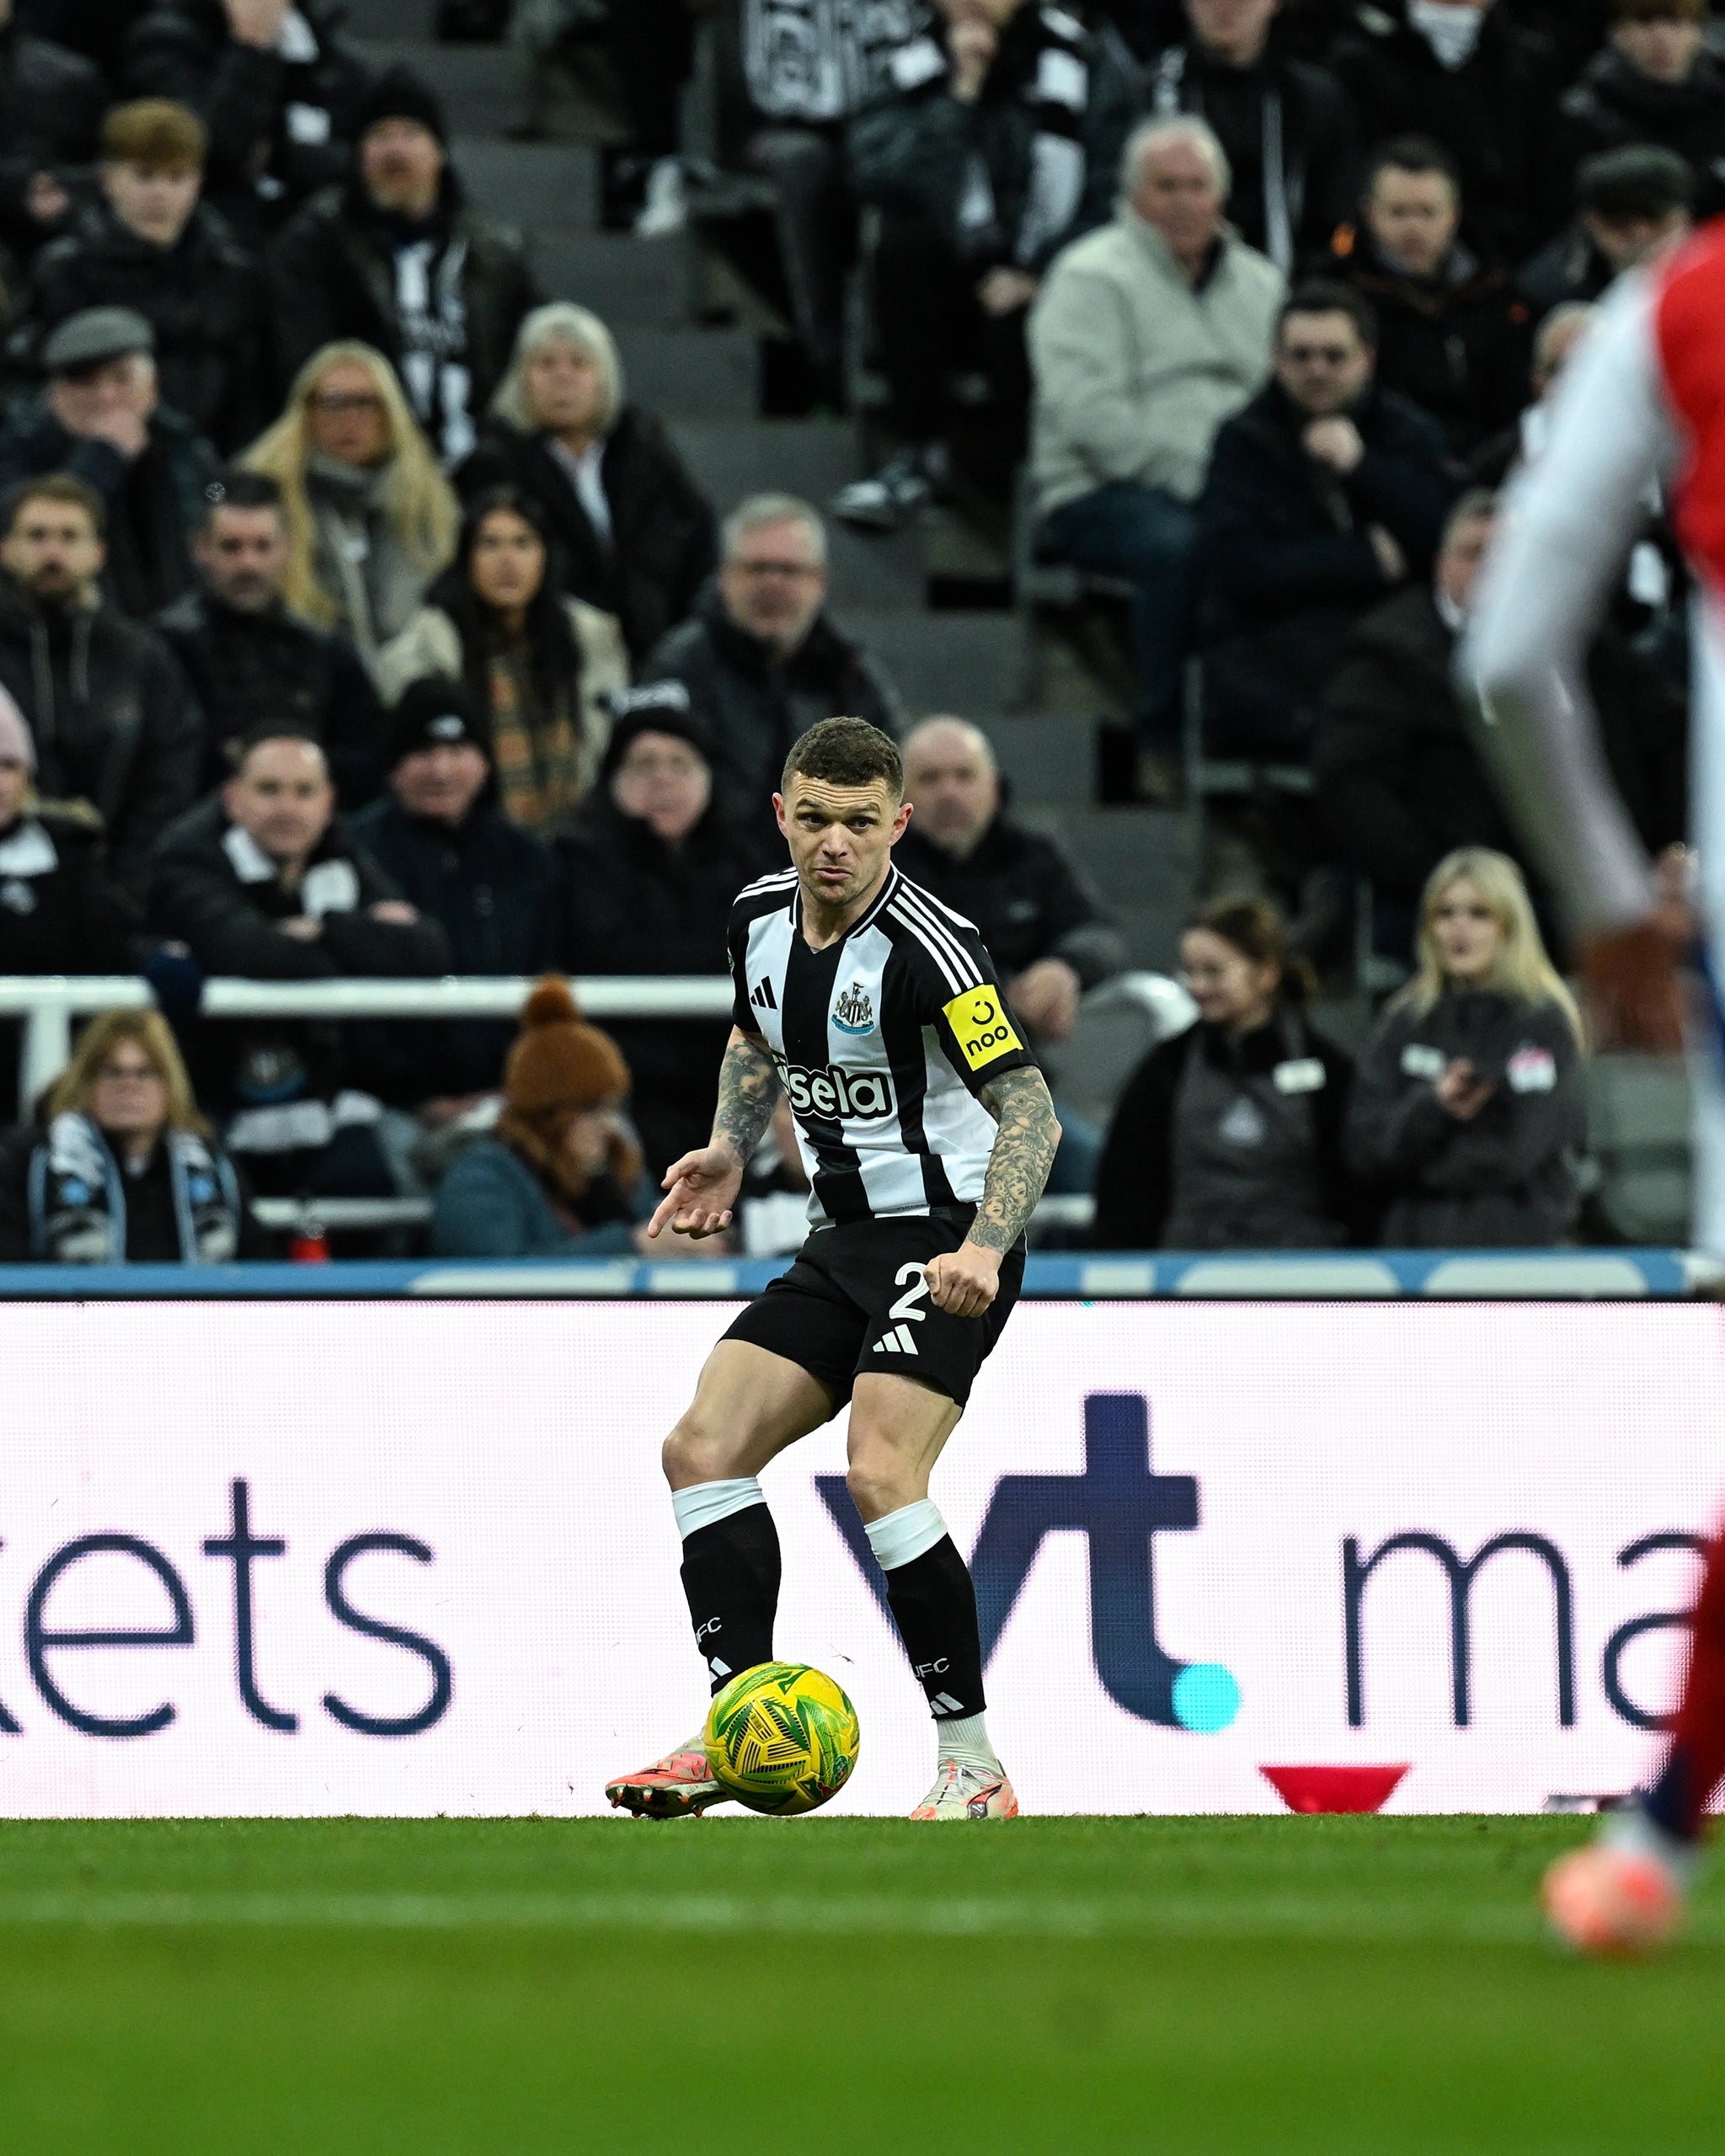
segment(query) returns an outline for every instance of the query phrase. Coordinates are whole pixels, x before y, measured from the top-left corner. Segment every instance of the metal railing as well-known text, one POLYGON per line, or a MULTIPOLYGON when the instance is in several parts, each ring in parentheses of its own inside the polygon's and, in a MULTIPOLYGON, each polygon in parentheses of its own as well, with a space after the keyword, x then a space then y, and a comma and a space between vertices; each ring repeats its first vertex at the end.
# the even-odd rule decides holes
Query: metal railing
MULTIPOLYGON (((515 1018, 534 984, 531 978, 446 976, 441 979, 275 982, 222 977, 205 980, 198 1008, 200 1016, 214 1018, 515 1018)), ((157 1001, 150 983, 137 976, 0 976, 0 1017, 24 1020, 19 1076, 19 1114, 27 1121, 39 1096, 69 1061, 72 1021, 110 1009, 147 1007, 157 1001)), ((722 976, 582 977, 571 983, 584 1014, 595 1020, 724 1018, 733 1008, 733 984, 722 976)))

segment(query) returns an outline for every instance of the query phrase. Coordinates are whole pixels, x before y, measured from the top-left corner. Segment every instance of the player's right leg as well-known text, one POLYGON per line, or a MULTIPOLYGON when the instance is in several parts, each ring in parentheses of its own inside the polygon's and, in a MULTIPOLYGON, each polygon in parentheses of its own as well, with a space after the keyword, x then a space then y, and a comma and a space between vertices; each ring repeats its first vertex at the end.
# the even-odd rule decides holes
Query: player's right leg
MULTIPOLYGON (((694 1401, 665 1441, 662 1459, 683 1544, 681 1576, 697 1641, 715 1693, 742 1670, 770 1659, 781 1566, 777 1533, 757 1478, 761 1469, 792 1444, 830 1419, 834 1403, 826 1389, 799 1365, 750 1342, 727 1338, 716 1346, 702 1372, 694 1401)), ((656 1818, 686 1816, 722 1801, 698 1735, 649 1766, 606 1785, 612 1806, 656 1818)))
POLYGON ((1669 1941, 1680 1925, 1689 1886, 1699 1860, 1708 1805, 1725 1778, 1725 1537, 1712 1545, 1694 1620, 1690 1664, 1664 1769, 1653 1785, 1628 1811, 1613 1816, 1595 1843, 1559 1860, 1546 1875, 1543 1900, 1553 1927, 1568 1943, 1584 1951, 1619 1956, 1648 1952, 1669 1941))

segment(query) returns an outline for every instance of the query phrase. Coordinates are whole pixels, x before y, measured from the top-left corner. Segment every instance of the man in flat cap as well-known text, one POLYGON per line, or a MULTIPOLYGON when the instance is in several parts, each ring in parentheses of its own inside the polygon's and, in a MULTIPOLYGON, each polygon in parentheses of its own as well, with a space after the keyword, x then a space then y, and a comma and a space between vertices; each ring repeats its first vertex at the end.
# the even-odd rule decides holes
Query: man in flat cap
POLYGON ((93 488, 104 504, 107 527, 106 586, 118 606, 137 619, 148 619, 195 581, 191 543, 219 466, 215 453, 186 419, 160 403, 152 328, 144 317, 128 308, 106 306, 83 309, 62 321, 45 339, 40 353, 45 385, 0 436, 0 489, 55 472, 65 471, 93 488))

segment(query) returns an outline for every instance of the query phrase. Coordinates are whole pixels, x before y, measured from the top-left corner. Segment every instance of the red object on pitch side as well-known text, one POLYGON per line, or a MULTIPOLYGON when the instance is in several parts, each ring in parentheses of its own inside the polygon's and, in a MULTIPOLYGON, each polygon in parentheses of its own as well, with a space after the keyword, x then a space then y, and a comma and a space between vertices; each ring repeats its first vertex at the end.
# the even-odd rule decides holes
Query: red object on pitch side
POLYGON ((1295 1814, 1373 1814, 1380 1811, 1410 1770, 1410 1766, 1407 1764, 1386 1766, 1261 1766, 1260 1770, 1295 1814))

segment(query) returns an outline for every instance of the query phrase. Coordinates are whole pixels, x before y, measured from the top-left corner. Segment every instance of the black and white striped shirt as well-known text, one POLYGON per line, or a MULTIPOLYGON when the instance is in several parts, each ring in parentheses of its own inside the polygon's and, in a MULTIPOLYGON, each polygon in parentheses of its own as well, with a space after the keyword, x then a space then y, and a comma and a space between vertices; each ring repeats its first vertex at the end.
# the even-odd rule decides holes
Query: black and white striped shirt
POLYGON ((745 888, 734 905, 728 933, 738 1027, 765 1040, 793 1115, 811 1191, 812 1227, 972 1207, 980 1198, 997 1126, 975 1095, 1003 1073, 1033 1065, 1009 1013, 988 953, 972 924, 890 867, 879 894, 844 937, 820 952, 810 949, 802 932, 801 893, 793 868, 745 888))

